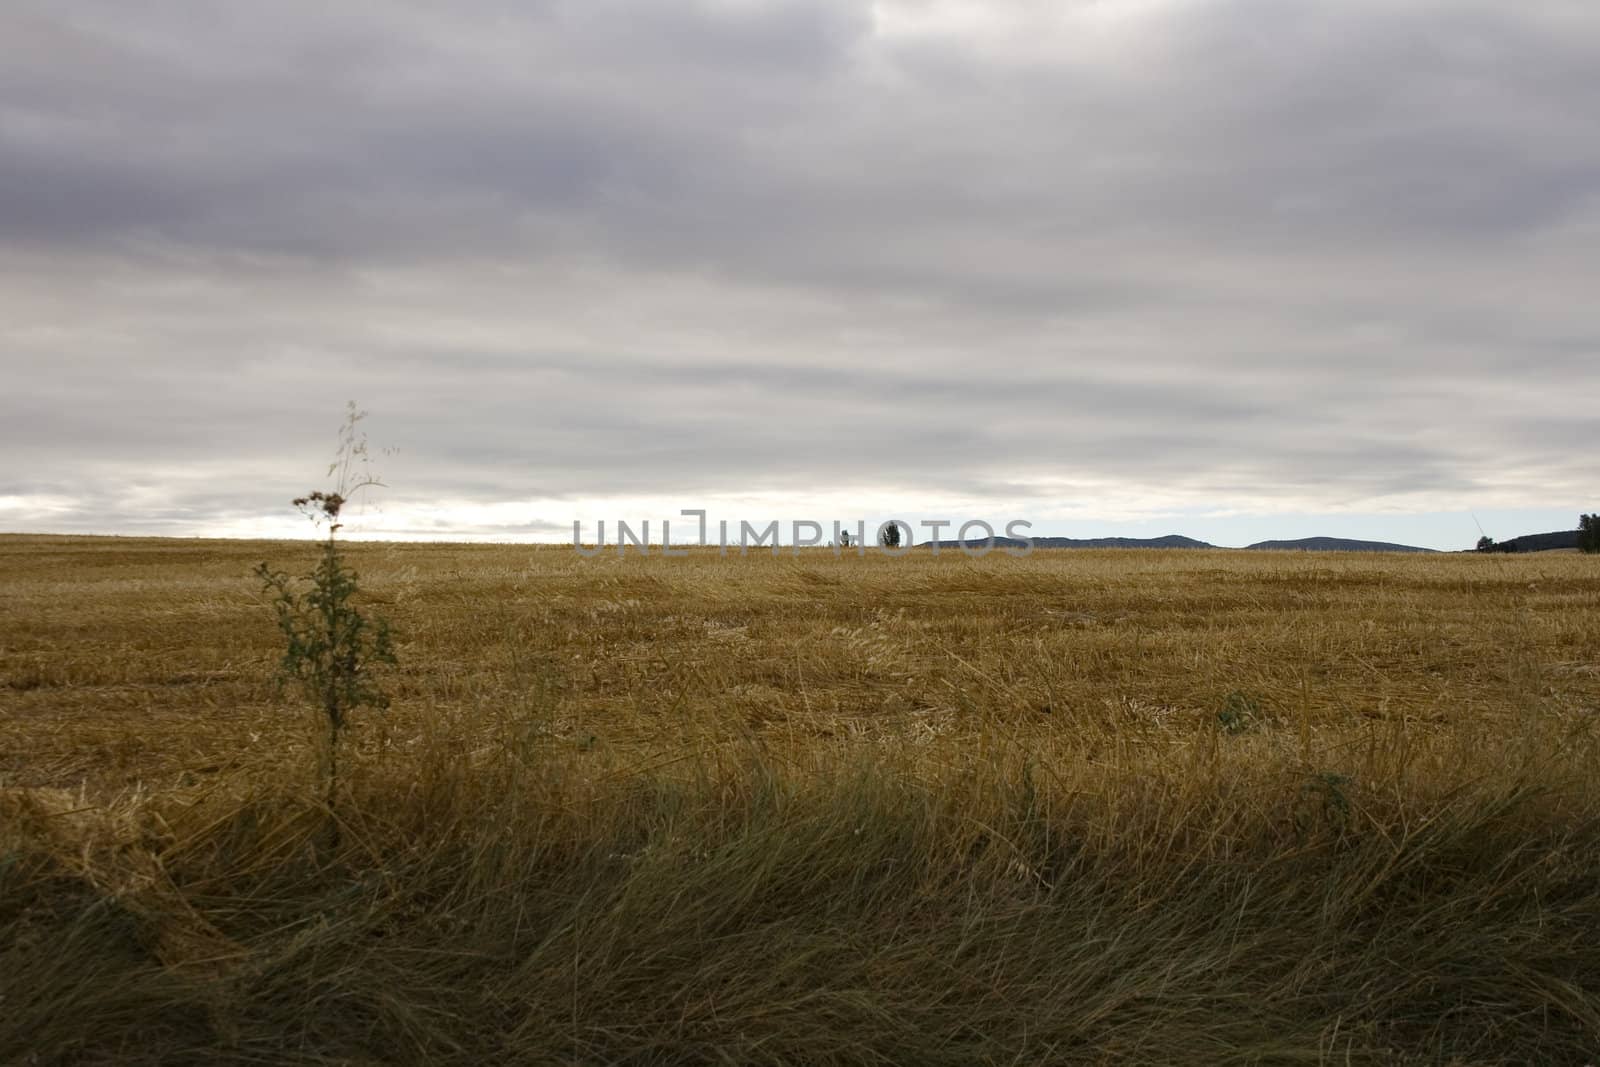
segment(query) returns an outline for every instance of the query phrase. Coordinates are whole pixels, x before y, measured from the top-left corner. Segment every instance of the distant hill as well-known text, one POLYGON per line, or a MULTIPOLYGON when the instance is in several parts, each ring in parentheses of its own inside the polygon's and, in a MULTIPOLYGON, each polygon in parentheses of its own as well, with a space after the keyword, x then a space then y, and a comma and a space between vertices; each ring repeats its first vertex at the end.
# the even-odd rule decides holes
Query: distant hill
POLYGON ((1152 538, 1105 537, 1101 538, 1079 539, 1061 537, 1038 537, 1033 539, 1034 547, 1062 548, 1214 548, 1210 543, 1180 535, 1173 534, 1152 538))
POLYGON ((1496 543, 1494 551, 1514 553, 1578 548, 1579 531, 1574 530, 1552 532, 1524 535, 1505 541, 1496 543))
MULTIPOLYGON (((1031 540, 1034 548, 1077 548, 1084 549, 1107 548, 1214 548, 1212 544, 1179 535, 1168 535, 1154 538, 1113 537, 1082 539, 1062 537, 1036 537, 1031 540)), ((994 546, 1001 548, 1022 546, 1023 542, 1017 539, 996 536, 994 546)), ((956 540, 941 540, 936 543, 940 549, 954 549, 962 547, 963 542, 956 540)), ((985 539, 969 539, 965 543, 966 547, 981 548, 987 544, 985 539)), ((934 542, 926 542, 917 547, 930 547, 934 542)))
MULTIPOLYGON (((1308 537, 1294 540, 1267 540, 1248 545, 1244 550, 1434 553, 1435 549, 1388 542, 1330 537, 1308 537)), ((1218 547, 1209 543, 1185 536, 1173 534, 1154 538, 1108 537, 1082 539, 1063 537, 1034 537, 1032 543, 1034 548, 1102 549, 1111 548, 1204 549, 1218 547)), ((1499 551, 1522 552, 1577 547, 1577 533, 1573 531, 1520 537, 1497 546, 1499 551)), ((941 549, 959 549, 964 543, 954 539, 924 542, 916 547, 929 547, 935 544, 941 549)), ((1023 542, 1015 538, 996 537, 993 543, 996 548, 1022 547, 1023 542)), ((968 539, 964 544, 970 548, 982 548, 986 542, 981 539, 968 539)))
POLYGON ((1385 542, 1326 537, 1311 537, 1293 540, 1268 540, 1246 546, 1247 550, 1351 551, 1366 552, 1394 552, 1425 553, 1437 551, 1432 549, 1385 542))

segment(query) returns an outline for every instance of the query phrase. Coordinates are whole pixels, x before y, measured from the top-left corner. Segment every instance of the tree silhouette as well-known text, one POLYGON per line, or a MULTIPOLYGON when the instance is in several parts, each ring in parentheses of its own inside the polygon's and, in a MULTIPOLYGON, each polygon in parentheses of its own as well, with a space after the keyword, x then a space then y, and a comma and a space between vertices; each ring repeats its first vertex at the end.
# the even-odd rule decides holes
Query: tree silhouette
POLYGON ((1580 516, 1578 546, 1582 552, 1590 554, 1600 553, 1600 514, 1584 514, 1580 516))

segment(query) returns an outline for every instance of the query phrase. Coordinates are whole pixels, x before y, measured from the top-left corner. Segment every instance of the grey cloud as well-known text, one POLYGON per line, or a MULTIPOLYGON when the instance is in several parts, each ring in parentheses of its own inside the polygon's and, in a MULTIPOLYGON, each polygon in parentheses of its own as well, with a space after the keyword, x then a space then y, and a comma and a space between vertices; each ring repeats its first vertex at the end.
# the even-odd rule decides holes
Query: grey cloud
POLYGON ((975 5, 979 22, 1015 19, 1010 32, 896 34, 892 3, 555 3, 450 6, 185 4, 12 4, 0 17, 0 352, 10 388, 0 402, 0 444, 25 495, 81 498, 83 523, 129 524, 261 511, 317 469, 343 398, 358 395, 387 429, 419 497, 452 493, 478 501, 773 487, 796 493, 861 485, 1010 499, 1057 480, 1115 481, 1157 497, 1178 487, 1343 504, 1424 494, 1537 496, 1530 469, 1551 494, 1582 483, 1583 398, 1600 384, 1589 279, 1600 223, 1600 19, 1586 5, 1232 0, 1108 9, 975 5), (216 463, 213 481, 179 485, 175 471, 216 463), (258 481, 259 493, 216 487, 229 469, 258 481))
MULTIPOLYGON (((1233 2, 1178 9, 1129 60, 1151 64, 1141 77, 1088 75, 1076 67, 1011 69, 995 58, 960 51, 900 92, 877 82, 859 57, 874 50, 863 11, 830 4, 753 8, 605 4, 502 8, 450 20, 382 17, 380 10, 267 38, 285 54, 234 67, 218 59, 251 49, 259 23, 296 20, 240 8, 210 28, 175 12, 121 38, 116 10, 53 35, 77 62, 107 63, 112 72, 55 100, 32 78, 6 141, 13 167, 3 213, 36 239, 44 228, 157 231, 185 240, 350 256, 433 253, 440 243, 502 255, 528 224, 562 256, 580 245, 617 254, 801 272, 848 268, 837 252, 862 252, 852 230, 917 231, 914 243, 997 232, 1037 256, 1087 234, 1125 235, 1151 225, 1196 236, 1348 238, 1352 225, 1378 234, 1496 235, 1557 220, 1589 197, 1597 160, 1596 119, 1582 103, 1600 84, 1593 39, 1480 4, 1430 8, 1233 2)), ((876 47, 881 66, 918 68, 889 42, 876 47)))

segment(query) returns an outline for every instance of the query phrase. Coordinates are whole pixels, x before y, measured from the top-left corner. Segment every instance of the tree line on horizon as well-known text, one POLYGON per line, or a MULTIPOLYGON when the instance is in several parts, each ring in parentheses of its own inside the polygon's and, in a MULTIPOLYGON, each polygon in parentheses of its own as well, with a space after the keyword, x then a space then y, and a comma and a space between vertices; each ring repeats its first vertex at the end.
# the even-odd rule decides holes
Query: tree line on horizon
MULTIPOLYGON (((1600 514, 1582 514, 1579 518, 1576 547, 1582 552, 1588 554, 1600 553, 1600 514)), ((1476 551, 1483 552, 1517 553, 1524 550, 1520 542, 1525 538, 1518 538, 1505 542, 1498 542, 1487 535, 1483 535, 1476 544, 1476 551)))

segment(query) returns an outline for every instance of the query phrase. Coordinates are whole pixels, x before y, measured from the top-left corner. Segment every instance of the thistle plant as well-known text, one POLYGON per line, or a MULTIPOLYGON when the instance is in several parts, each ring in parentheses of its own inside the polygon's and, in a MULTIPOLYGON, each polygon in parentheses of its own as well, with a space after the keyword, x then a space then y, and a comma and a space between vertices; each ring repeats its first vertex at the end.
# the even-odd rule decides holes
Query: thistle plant
POLYGON ((278 682, 296 682, 309 701, 322 711, 326 726, 323 767, 328 803, 332 808, 338 788, 338 753, 340 737, 350 713, 361 708, 383 712, 390 700, 373 675, 374 665, 396 663, 387 619, 366 614, 356 603, 360 592, 357 573, 347 566, 337 539, 343 510, 355 494, 384 484, 368 470, 367 440, 358 423, 367 415, 351 402, 340 432, 338 452, 327 473, 334 485, 331 491, 314 491, 291 502, 316 525, 327 529, 317 564, 308 575, 293 577, 262 562, 254 570, 271 600, 286 648, 278 669, 278 682))

